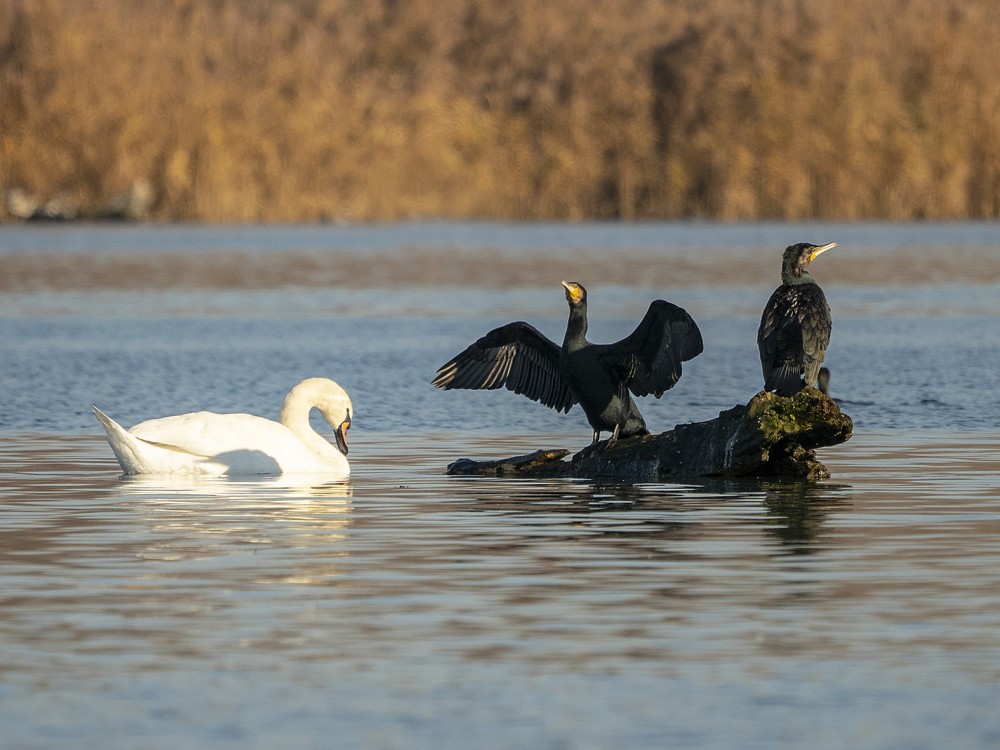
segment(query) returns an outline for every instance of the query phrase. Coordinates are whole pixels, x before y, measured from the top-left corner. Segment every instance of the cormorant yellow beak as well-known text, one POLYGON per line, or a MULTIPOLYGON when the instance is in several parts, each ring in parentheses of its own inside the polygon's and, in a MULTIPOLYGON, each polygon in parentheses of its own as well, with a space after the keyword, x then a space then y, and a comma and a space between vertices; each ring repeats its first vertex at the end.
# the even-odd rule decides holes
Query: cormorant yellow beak
POLYGON ((825 245, 814 248, 810 254, 809 261, 811 262, 817 257, 824 252, 837 246, 837 242, 833 242, 825 245))
POLYGON ((579 303, 583 298, 583 291, 579 284, 575 282, 569 282, 564 280, 560 283, 566 288, 566 297, 569 302, 573 304, 579 303))

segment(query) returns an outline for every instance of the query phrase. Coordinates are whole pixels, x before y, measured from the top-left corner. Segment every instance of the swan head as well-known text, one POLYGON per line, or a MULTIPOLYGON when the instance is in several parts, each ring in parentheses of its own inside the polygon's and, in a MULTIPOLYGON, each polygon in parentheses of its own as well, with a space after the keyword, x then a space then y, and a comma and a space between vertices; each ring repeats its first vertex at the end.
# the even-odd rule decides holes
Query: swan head
POLYGON ((348 452, 347 432, 350 427, 353 410, 350 398, 345 390, 337 383, 327 378, 308 378, 295 386, 287 395, 282 410, 282 422, 285 422, 286 415, 304 408, 307 414, 311 408, 316 408, 333 429, 337 447, 345 456, 348 452))
MULTIPOLYGON (((351 424, 351 407, 347 406, 346 415, 344 419, 334 427, 334 433, 337 446, 343 455, 348 455, 347 432, 351 424)), ((324 412, 324 416, 333 427, 336 423, 328 416, 324 412)))

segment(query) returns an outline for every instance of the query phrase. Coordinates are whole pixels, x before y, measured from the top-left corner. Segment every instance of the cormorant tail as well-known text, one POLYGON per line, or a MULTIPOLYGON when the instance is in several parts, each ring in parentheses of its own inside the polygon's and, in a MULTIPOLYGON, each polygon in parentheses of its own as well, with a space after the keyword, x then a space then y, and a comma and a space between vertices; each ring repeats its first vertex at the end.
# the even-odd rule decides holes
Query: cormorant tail
POLYGON ((765 386, 765 391, 776 391, 779 395, 786 396, 793 395, 802 389, 803 383, 798 366, 792 363, 786 363, 778 366, 771 370, 768 376, 765 386))

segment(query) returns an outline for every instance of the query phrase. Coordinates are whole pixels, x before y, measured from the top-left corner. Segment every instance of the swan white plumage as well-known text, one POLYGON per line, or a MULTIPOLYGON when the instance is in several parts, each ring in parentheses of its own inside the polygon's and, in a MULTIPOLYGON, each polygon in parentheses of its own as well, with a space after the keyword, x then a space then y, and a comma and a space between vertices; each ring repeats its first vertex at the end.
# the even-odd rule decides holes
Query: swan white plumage
POLYGON ((352 405, 349 396, 337 383, 325 378, 309 378, 298 383, 286 396, 278 422, 248 414, 218 414, 204 411, 148 420, 126 430, 95 406, 94 413, 106 430, 109 443, 126 474, 167 474, 236 475, 296 473, 320 473, 345 477, 349 475, 346 435, 351 422, 352 405), (336 447, 318 434, 308 422, 312 408, 317 408, 334 430, 336 447))

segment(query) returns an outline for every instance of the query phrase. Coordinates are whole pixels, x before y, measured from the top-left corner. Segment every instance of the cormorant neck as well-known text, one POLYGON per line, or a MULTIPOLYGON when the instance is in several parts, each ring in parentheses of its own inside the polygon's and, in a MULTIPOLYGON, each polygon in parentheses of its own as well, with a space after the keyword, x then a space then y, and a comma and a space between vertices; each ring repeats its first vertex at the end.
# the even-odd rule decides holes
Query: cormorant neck
POLYGON ((564 346, 580 345, 586 342, 587 322, 587 318, 586 301, 570 307, 568 323, 564 341, 564 346))
POLYGON ((788 286, 793 286, 807 284, 812 284, 816 283, 813 277, 806 270, 796 273, 793 269, 792 271, 784 271, 782 274, 782 283, 788 286))

